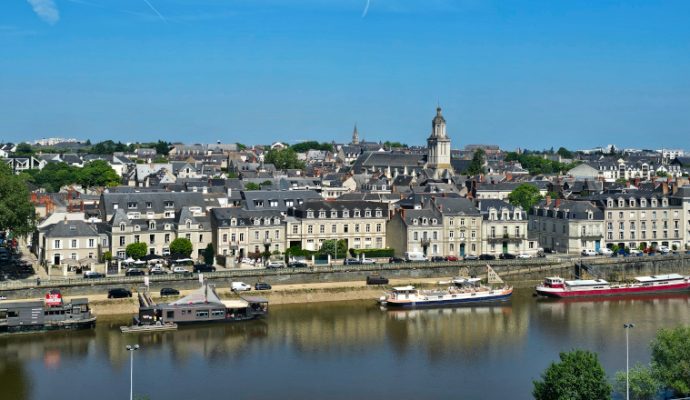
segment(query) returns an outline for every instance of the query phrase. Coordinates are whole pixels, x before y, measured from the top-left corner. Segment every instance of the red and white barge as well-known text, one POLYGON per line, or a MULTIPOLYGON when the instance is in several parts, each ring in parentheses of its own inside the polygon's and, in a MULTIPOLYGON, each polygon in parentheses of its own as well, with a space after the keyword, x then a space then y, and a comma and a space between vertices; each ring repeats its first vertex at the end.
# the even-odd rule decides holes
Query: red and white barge
POLYGON ((677 274, 668 274, 664 275, 640 276, 635 278, 633 283, 610 283, 603 279, 583 280, 565 280, 559 277, 547 277, 542 284, 536 287, 537 294, 543 296, 561 298, 586 297, 607 296, 617 296, 639 294, 650 294, 657 293, 686 291, 690 290, 690 277, 684 276, 677 274))

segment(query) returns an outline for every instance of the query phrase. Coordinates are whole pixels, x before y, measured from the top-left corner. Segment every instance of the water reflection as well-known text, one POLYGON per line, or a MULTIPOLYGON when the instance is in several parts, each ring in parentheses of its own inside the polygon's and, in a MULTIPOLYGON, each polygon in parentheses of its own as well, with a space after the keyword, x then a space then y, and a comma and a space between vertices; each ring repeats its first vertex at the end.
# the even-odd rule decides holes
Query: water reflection
POLYGON ((435 398, 453 396, 452 382, 463 376, 467 398, 529 397, 531 382, 560 351, 580 347, 598 351, 606 368, 611 372, 621 368, 620 340, 623 322, 634 321, 637 325, 631 341, 631 360, 649 360, 647 344, 659 327, 690 324, 689 300, 686 294, 603 299, 567 300, 543 300, 532 298, 530 290, 516 291, 511 302, 488 306, 414 310, 381 310, 372 302, 285 306, 275 307, 265 320, 243 323, 182 327, 178 331, 124 335, 117 329, 130 318, 101 318, 95 330, 0 337, 0 384, 3 388, 3 399, 71 399, 72 381, 91 382, 103 399, 120 398, 128 380, 129 354, 123 350, 126 344, 139 343, 142 350, 137 353, 137 380, 146 382, 145 389, 151 398, 194 398, 198 389, 191 382, 203 381, 209 397, 227 394, 228 376, 234 385, 243 388, 238 398, 308 398, 316 381, 326 390, 330 398, 364 398, 430 396, 435 398), (349 385, 343 382, 344 377, 359 385, 349 385), (481 380, 483 384, 475 388, 473 384, 481 380))

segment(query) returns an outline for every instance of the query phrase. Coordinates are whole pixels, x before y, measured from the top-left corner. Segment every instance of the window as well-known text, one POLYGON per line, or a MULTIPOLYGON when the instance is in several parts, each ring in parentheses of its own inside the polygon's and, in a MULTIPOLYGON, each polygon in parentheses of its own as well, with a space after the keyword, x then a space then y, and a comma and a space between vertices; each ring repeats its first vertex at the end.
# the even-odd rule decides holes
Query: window
POLYGON ((135 202, 128 202, 127 205, 128 205, 128 209, 136 209, 137 207, 137 203, 135 202))
POLYGON ((307 233, 309 234, 313 234, 313 225, 308 225, 307 228, 307 233))
POLYGON ((88 247, 91 248, 95 247, 95 239, 88 239, 88 247))
POLYGON ((378 223, 380 224, 376 224, 376 232, 378 233, 382 232, 382 224, 378 223))
POLYGON ((333 224, 331 226, 331 233, 335 234, 336 232, 337 234, 337 225, 333 224))
POLYGON ((369 218, 370 216, 371 218, 371 210, 367 209, 365 211, 365 217, 369 218))
POLYGON ((61 243, 61 241, 59 240, 54 240, 54 244, 53 248, 56 249, 60 249, 61 243))
POLYGON ((292 227, 292 234, 297 234, 298 232, 298 226, 297 224, 293 224, 292 227))
POLYGON ((349 231, 349 224, 345 224, 343 227, 343 231, 344 233, 348 233, 349 231))
POLYGON ((274 237, 275 239, 279 239, 280 237, 280 230, 275 230, 274 233, 274 237))
POLYGON ((314 218, 314 212, 312 210, 308 210, 307 213, 307 218, 314 218))
POLYGON ((259 239, 259 231, 254 231, 254 239, 257 240, 259 239))
POLYGON ((371 230, 370 229, 371 225, 370 224, 366 224, 365 227, 365 231, 366 233, 370 233, 371 230))
POLYGON ((375 216, 379 218, 382 217, 382 211, 379 209, 377 209, 375 215, 375 216))
POLYGON ((152 202, 146 202, 146 207, 147 209, 151 209, 152 207, 152 202))
POLYGON ((413 240, 415 240, 415 241, 419 239, 418 232, 416 231, 414 232, 413 233, 413 240))
POLYGON ((360 211, 359 209, 355 209, 354 212, 354 217, 356 218, 360 217, 360 211))
POLYGON ((235 242, 236 240, 236 233, 232 233, 230 237, 231 238, 231 242, 235 242))
POLYGON ((228 239, 228 235, 227 234, 223 234, 222 237, 222 241, 223 243, 227 243, 228 239))
POLYGON ((149 237, 149 244, 155 244, 155 234, 150 234, 149 237))
POLYGON ((170 234, 168 233, 167 232, 164 236, 164 241, 165 243, 169 243, 170 241, 170 234))
POLYGON ((140 241, 140 235, 134 235, 134 241, 135 243, 139 243, 140 241))
POLYGON ((319 227, 319 232, 320 234, 324 234, 325 232, 325 225, 321 224, 319 227))
POLYGON ((322 210, 320 211, 319 212, 319 218, 325 218, 326 216, 326 212, 322 210))
POLYGON ((416 219, 413 219, 413 225, 418 225, 418 219, 414 218, 416 219))
POLYGON ((155 230, 156 225, 154 221, 150 221, 149 224, 149 230, 155 230))
POLYGON ((355 224, 355 233, 359 233, 360 231, 360 226, 359 224, 355 224))
POLYGON ((449 233, 449 239, 451 239, 451 241, 454 237, 454 233, 455 232, 451 231, 449 233))
POLYGON ((332 210, 330 214, 330 217, 333 218, 337 218, 337 211, 333 210, 332 210))
POLYGON ((125 244, 125 238, 124 236, 120 236, 119 239, 119 244, 120 246, 124 246, 125 244))
POLYGON ((174 208, 174 202, 172 201, 165 201, 164 203, 164 207, 167 208, 174 208))
POLYGON ((119 227, 121 232, 125 231, 125 224, 123 223, 121 223, 119 227))
POLYGON ((72 239, 71 242, 71 248, 77 248, 78 246, 78 241, 76 239, 72 239))
POLYGON ((343 218, 349 218, 349 210, 343 210, 342 214, 343 218))

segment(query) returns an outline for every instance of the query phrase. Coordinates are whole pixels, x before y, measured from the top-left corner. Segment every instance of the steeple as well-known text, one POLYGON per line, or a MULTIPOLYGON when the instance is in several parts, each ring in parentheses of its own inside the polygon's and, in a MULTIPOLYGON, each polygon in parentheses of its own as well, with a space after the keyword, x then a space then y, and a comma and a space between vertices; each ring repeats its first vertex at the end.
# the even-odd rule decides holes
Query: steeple
POLYGON ((359 137, 357 128, 357 124, 355 124, 352 136, 352 144, 356 145, 359 144, 359 137))
POLYGON ((427 168, 435 169, 435 174, 440 176, 443 171, 451 169, 450 162, 450 151, 451 147, 450 140, 446 133, 446 122, 443 116, 441 107, 439 106, 436 110, 436 115, 432 121, 432 130, 431 134, 427 140, 428 153, 427 154, 427 168))

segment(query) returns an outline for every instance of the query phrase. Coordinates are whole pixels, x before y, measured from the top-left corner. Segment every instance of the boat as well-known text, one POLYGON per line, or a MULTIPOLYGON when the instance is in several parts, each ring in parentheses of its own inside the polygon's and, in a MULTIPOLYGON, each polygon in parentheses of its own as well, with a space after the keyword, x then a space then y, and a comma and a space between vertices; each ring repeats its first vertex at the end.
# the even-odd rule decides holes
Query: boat
MULTIPOLYGON (((511 297, 513 290, 511 286, 505 285, 495 288, 481 284, 481 278, 455 278, 448 282, 451 285, 444 289, 436 289, 426 290, 418 289, 411 285, 398 287, 394 287, 379 299, 379 304, 387 308, 410 307, 433 307, 474 303, 484 303, 506 301, 511 297)), ((504 283, 488 264, 489 284, 504 283)))
POLYGON ((268 313, 268 300, 260 297, 240 297, 228 300, 221 300, 212 284, 204 283, 199 289, 180 299, 170 303, 157 304, 153 302, 146 291, 139 291, 139 298, 140 306, 138 315, 133 318, 132 332, 145 330, 137 327, 148 327, 148 331, 176 329, 177 325, 181 325, 205 323, 223 323, 250 320, 262 317, 268 313))
POLYGON ((146 324, 127 326, 121 326, 120 329, 122 333, 130 333, 151 332, 166 331, 177 330, 178 326, 176 323, 166 322, 168 323, 161 323, 159 320, 157 323, 151 324, 146 324))
POLYGON ((9 333, 35 331, 46 331, 66 329, 87 329, 95 327, 96 316, 92 314, 87 298, 76 298, 65 302, 59 290, 53 289, 48 292, 43 300, 32 300, 0 301, 0 331, 9 333))
POLYGON ((593 279, 585 280, 581 279, 573 280, 566 280, 560 277, 548 277, 544 279, 544 282, 536 287, 536 293, 541 296, 560 298, 609 296, 631 295, 636 294, 649 294, 669 292, 677 292, 690 290, 690 277, 674 274, 639 276, 634 278, 634 282, 630 283, 610 283, 603 279, 593 279))

